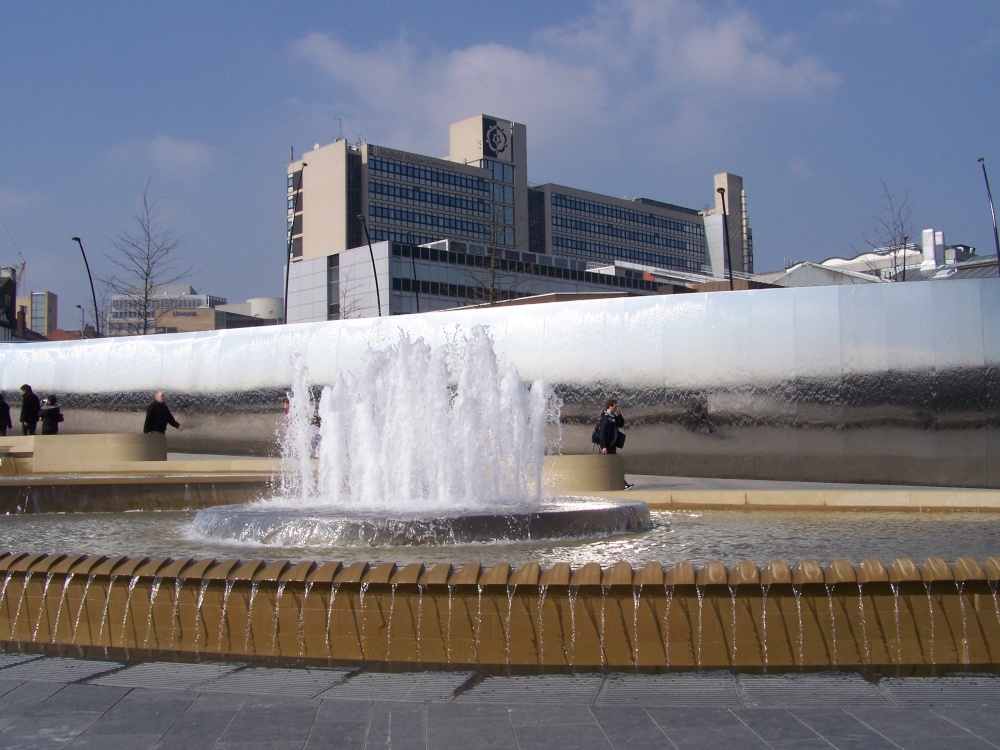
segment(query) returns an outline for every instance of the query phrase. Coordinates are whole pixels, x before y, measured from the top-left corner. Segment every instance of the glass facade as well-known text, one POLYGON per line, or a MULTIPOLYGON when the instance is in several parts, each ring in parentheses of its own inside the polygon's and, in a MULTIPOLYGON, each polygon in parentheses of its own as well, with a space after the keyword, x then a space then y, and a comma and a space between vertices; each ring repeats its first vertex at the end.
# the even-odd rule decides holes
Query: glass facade
POLYGON ((564 258, 505 250, 490 252, 463 251, 464 243, 454 242, 450 247, 422 247, 393 243, 390 251, 391 305, 392 314, 404 314, 444 309, 473 304, 495 303, 547 293, 602 292, 620 291, 641 294, 655 294, 659 285, 644 278, 641 273, 619 268, 619 276, 589 271, 585 262, 564 258))
POLYGON ((706 262, 707 248, 703 220, 693 213, 691 221, 568 195, 552 191, 550 203, 551 217, 551 241, 553 253, 608 263, 615 260, 690 272, 699 272, 706 262))
POLYGON ((31 329, 38 333, 45 334, 49 332, 46 329, 48 318, 47 314, 46 295, 43 293, 31 293, 30 302, 31 307, 30 314, 31 329))
POLYGON ((515 243, 514 170, 513 165, 484 160, 482 176, 472 175, 443 167, 411 163, 401 158, 391 158, 383 153, 368 158, 368 219, 372 243, 386 240, 410 244, 422 244, 446 238, 469 240, 492 246, 513 247, 515 243))

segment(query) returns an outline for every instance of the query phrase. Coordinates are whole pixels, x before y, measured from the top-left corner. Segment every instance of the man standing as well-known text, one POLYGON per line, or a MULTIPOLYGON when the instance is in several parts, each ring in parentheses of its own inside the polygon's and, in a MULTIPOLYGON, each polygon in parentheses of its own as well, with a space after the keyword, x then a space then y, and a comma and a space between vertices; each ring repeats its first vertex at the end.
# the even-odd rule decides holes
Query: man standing
MULTIPOLYGON (((595 433, 598 445, 601 449, 602 454, 617 454, 617 448, 624 444, 624 434, 619 430, 625 426, 624 417, 616 399, 608 398, 605 404, 605 410, 602 414, 595 433)), ((624 490, 632 489, 634 485, 626 480, 624 490)))
POLYGON ((22 435, 36 435, 37 425, 40 416, 41 406, 40 400, 34 392, 29 384, 23 384, 20 388, 22 395, 22 400, 20 416, 20 420, 22 428, 22 435))
POLYGON ((155 396, 154 401, 147 407, 143 433, 149 433, 156 432, 161 434, 165 434, 167 426, 171 425, 179 430, 183 429, 173 416, 165 401, 165 396, 163 391, 158 391, 155 396))

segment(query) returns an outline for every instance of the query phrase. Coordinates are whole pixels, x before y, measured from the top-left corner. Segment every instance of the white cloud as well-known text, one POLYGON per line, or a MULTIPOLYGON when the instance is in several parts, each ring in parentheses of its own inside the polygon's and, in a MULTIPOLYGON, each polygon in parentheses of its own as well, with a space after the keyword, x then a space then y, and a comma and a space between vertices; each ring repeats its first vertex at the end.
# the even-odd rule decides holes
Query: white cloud
POLYGON ((218 150, 211 146, 192 141, 181 140, 164 135, 158 135, 149 140, 137 140, 121 144, 114 148, 110 155, 112 163, 123 165, 135 165, 171 176, 185 176, 199 173, 214 164, 220 156, 218 150))
POLYGON ((328 73, 340 110, 382 130, 366 133, 371 140, 432 154, 446 146, 446 125, 481 112, 512 118, 529 125, 529 150, 541 146, 558 163, 572 159, 581 149, 626 152, 677 156, 710 149, 720 138, 733 137, 732 116, 738 111, 745 125, 769 103, 816 99, 838 86, 838 75, 799 48, 799 40, 769 32, 749 11, 729 8, 725 13, 709 13, 695 0, 621 0, 595 3, 575 21, 539 32, 522 48, 492 43, 453 49, 422 46, 403 36, 363 49, 355 49, 330 34, 312 33, 295 42, 293 55, 328 73))
POLYGON ((45 204, 45 196, 40 191, 29 191, 0 188, 0 211, 20 211, 37 209, 45 204))

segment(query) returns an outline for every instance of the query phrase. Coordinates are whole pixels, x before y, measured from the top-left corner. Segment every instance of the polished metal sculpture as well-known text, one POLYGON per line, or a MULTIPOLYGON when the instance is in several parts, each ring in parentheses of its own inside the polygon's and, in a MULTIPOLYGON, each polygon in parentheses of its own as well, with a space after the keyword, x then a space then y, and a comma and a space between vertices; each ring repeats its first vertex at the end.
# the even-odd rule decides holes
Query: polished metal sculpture
POLYGON ((66 431, 117 432, 140 428, 140 411, 158 389, 166 389, 174 411, 184 415, 185 432, 170 434, 172 450, 265 453, 272 451, 281 398, 292 379, 292 355, 304 355, 312 384, 329 383, 338 369, 358 367, 365 350, 390 345, 406 334, 437 345, 480 324, 488 327, 504 366, 515 365, 526 382, 544 376, 563 399, 564 453, 589 452, 589 434, 606 395, 618 397, 629 421, 626 470, 633 473, 994 487, 1000 486, 998 423, 1000 399, 1000 279, 978 279, 707 293, 515 306, 188 334, 0 346, 0 387, 13 398, 24 381, 42 393, 57 392, 67 415, 66 431))

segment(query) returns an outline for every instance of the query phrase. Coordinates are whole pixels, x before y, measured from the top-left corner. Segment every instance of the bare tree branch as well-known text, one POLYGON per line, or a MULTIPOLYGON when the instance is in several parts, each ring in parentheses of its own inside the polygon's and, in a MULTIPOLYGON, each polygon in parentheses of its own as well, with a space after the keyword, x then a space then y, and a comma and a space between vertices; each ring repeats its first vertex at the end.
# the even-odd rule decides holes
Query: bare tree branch
POLYGON ((502 205, 493 205, 491 219, 489 226, 489 239, 482 267, 477 266, 467 271, 465 275, 469 282, 467 287, 476 303, 485 303, 490 306, 518 297, 517 290, 526 284, 526 280, 504 270, 500 267, 506 245, 503 241, 504 227, 502 205))
POLYGON ((113 293, 123 298, 111 303, 109 333, 113 326, 121 333, 128 335, 145 335, 156 331, 156 312, 153 299, 159 289, 191 275, 193 267, 181 264, 174 252, 183 245, 183 240, 171 229, 161 229, 158 224, 160 199, 151 196, 151 180, 148 180, 141 193, 140 207, 134 215, 134 230, 120 232, 113 240, 114 252, 105 256, 118 268, 117 273, 99 279, 113 293))
MULTIPOLYGON (((885 181, 881 181, 885 203, 882 211, 872 217, 873 223, 871 233, 866 233, 865 241, 877 255, 891 256, 893 280, 905 279, 905 256, 907 244, 916 237, 912 222, 912 208, 909 204, 909 191, 904 191, 901 197, 891 191, 885 181)), ((878 264, 869 263, 870 267, 878 264)))

